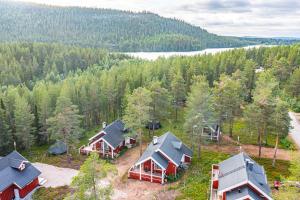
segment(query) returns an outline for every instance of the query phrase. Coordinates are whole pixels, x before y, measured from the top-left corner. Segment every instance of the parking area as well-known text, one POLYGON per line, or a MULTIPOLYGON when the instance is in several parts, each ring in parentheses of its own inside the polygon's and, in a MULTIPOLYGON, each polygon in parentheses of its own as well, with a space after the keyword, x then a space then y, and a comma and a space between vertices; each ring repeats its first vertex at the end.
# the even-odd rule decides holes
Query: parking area
POLYGON ((76 170, 68 168, 62 168, 46 164, 40 163, 33 163, 34 166, 42 172, 41 177, 47 180, 43 186, 46 187, 57 187, 71 184, 72 178, 78 174, 78 170, 76 170))

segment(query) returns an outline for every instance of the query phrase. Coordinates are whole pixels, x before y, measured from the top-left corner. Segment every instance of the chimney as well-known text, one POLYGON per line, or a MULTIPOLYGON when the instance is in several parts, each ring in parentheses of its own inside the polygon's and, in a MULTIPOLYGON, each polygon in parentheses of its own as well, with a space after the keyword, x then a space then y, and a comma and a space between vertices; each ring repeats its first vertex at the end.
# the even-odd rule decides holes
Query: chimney
POLYGON ((153 143, 155 146, 158 142, 158 137, 157 136, 153 136, 153 143))
POLYGON ((103 122, 102 126, 104 130, 106 127, 106 122, 103 122))
POLYGON ((246 161, 246 167, 248 167, 251 172, 253 169, 253 167, 254 163, 249 159, 244 160, 246 161))
POLYGON ((254 162, 253 164, 253 162, 249 162, 249 168, 251 172, 253 169, 254 162))

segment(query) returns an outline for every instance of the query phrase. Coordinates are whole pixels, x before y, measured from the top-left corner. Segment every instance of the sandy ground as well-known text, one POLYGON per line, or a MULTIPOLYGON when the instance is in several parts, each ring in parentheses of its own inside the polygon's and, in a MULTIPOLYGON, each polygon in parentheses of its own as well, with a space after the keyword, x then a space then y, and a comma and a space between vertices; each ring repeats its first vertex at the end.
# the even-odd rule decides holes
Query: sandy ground
MULTIPOLYGON (((236 154, 240 152, 240 148, 239 146, 231 145, 224 145, 220 146, 216 145, 211 145, 207 146, 204 146, 204 148, 211 151, 222 152, 230 154, 236 154)), ((242 151, 247 153, 247 154, 251 156, 258 157, 258 150, 259 150, 258 146, 252 145, 242 145, 242 151)), ((277 154, 277 159, 284 160, 290 160, 290 151, 282 149, 278 149, 277 154)), ((262 153, 261 157, 264 158, 268 158, 272 159, 274 154, 274 148, 270 148, 262 147, 262 153)))
POLYGON ((34 166, 42 172, 41 177, 46 179, 48 181, 43 185, 46 187, 57 187, 66 185, 70 185, 72 178, 78 174, 78 171, 73 169, 67 168, 62 168, 46 164, 40 163, 33 163, 34 166))
MULTIPOLYGON (((114 179, 113 184, 115 189, 114 194, 112 198, 114 200, 123 200, 127 199, 136 200, 150 200, 154 199, 169 200, 175 199, 175 198, 179 193, 173 190, 167 190, 170 184, 163 185, 155 183, 151 183, 149 182, 130 179, 127 179, 127 174, 130 167, 138 160, 139 156, 139 147, 136 147, 127 151, 124 155, 117 159, 116 164, 118 171, 118 176, 114 179)), ((143 147, 144 151, 146 147, 146 143, 143 147)))

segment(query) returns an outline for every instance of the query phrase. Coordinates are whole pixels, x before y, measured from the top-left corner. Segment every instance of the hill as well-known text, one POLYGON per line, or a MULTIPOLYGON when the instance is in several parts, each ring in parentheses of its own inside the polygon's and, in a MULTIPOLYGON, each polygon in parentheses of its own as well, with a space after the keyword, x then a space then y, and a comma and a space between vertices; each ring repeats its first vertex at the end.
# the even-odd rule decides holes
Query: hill
POLYGON ((265 43, 264 39, 253 39, 219 36, 208 32, 204 29, 184 22, 180 20, 174 19, 164 18, 152 13, 146 12, 136 13, 116 10, 72 7, 56 7, 29 3, 2 1, 0 0, 0 8, 1 12, 0 19, 0 41, 50 42, 62 43, 70 45, 77 45, 85 47, 96 47, 105 48, 114 51, 186 51, 199 50, 209 48, 236 47, 261 43, 265 43))

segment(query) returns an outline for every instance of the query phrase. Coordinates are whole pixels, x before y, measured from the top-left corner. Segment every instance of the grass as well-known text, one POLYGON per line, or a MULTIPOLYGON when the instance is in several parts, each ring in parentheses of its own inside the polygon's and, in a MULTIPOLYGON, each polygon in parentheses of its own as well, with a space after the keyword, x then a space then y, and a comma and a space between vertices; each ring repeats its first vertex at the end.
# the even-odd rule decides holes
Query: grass
POLYGON ((61 200, 65 198, 71 191, 71 189, 67 186, 61 186, 63 187, 49 188, 44 188, 42 187, 40 188, 33 194, 32 199, 35 200, 43 200, 47 199, 56 200, 61 200))
MULTIPOLYGON (((233 139, 237 141, 239 136, 239 141, 243 144, 248 144, 257 145, 257 134, 256 132, 252 132, 249 128, 248 129, 245 122, 243 119, 239 119, 235 121, 233 129, 233 139)), ((295 148, 294 143, 288 138, 290 137, 283 137, 281 138, 280 139, 279 148, 283 149, 294 150, 295 148)), ((266 140, 265 139, 265 137, 263 137, 263 141, 267 141, 267 142, 268 143, 263 146, 270 147, 274 147, 276 142, 276 135, 268 132, 266 140)), ((225 123, 222 132, 225 134, 229 134, 229 125, 225 123)))
POLYGON ((182 179, 181 179, 177 189, 179 189, 181 193, 182 194, 175 199, 181 200, 182 199, 205 200, 208 199, 209 195, 210 177, 211 165, 217 163, 218 163, 225 159, 229 157, 228 155, 221 153, 202 151, 202 155, 200 161, 196 158, 193 159, 191 165, 184 175, 182 179))
POLYGON ((75 169, 79 169, 81 164, 83 163, 86 157, 87 156, 80 155, 78 152, 79 147, 88 143, 88 139, 97 133, 101 128, 97 127, 93 129, 85 132, 83 137, 80 139, 78 144, 76 144, 75 149, 71 150, 70 149, 71 158, 70 160, 66 154, 60 155, 56 155, 56 156, 48 154, 48 148, 52 145, 44 145, 38 146, 36 145, 32 146, 30 150, 20 152, 22 155, 32 162, 39 162, 56 166, 61 167, 66 167, 75 169))

